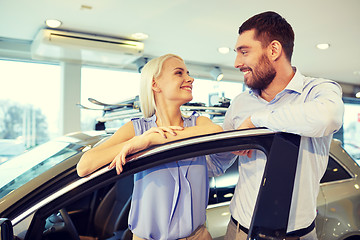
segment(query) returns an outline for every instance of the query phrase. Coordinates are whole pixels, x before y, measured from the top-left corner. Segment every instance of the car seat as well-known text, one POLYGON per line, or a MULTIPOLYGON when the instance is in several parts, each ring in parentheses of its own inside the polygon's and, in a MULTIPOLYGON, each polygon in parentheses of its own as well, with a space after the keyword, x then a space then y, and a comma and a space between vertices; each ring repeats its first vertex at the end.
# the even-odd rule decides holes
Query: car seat
MULTIPOLYGON (((113 239, 115 232, 117 236, 121 236, 125 233, 128 228, 128 216, 130 208, 131 203, 131 199, 134 182, 133 181, 133 175, 131 175, 126 177, 119 179, 115 184, 109 191, 99 205, 95 213, 94 218, 94 226, 95 234, 99 240, 106 239, 113 239)), ((116 237, 116 239, 122 239, 120 238, 116 237)))

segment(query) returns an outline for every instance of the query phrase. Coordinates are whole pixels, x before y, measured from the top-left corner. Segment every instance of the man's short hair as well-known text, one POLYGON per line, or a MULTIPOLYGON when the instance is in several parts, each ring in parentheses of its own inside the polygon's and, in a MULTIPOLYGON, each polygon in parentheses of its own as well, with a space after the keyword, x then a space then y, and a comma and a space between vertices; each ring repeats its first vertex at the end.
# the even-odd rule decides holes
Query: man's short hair
POLYGON ((254 29, 255 31, 255 39, 261 42, 263 48, 268 46, 272 41, 276 40, 280 42, 284 50, 286 56, 289 62, 291 62, 294 44, 294 33, 292 28, 290 24, 281 16, 277 13, 271 11, 267 11, 256 15, 250 18, 241 25, 238 33, 240 34, 246 31, 254 29))

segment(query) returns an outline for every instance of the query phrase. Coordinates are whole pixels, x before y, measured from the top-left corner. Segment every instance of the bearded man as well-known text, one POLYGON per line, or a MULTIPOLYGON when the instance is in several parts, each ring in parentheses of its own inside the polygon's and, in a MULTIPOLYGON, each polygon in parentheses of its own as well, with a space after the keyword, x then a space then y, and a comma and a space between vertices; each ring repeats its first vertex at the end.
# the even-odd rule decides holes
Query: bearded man
MULTIPOLYGON (((330 80, 303 76, 300 71, 291 65, 291 60, 294 43, 294 33, 292 28, 286 20, 275 12, 264 12, 252 17, 241 25, 235 48, 236 53, 235 68, 239 69, 244 75, 244 82, 250 89, 238 95, 232 102, 226 114, 223 126, 224 130, 229 130, 259 127, 265 127, 271 130, 297 134, 301 136, 300 149, 288 224, 287 235, 299 237, 303 240, 310 240, 317 239, 314 221, 316 217, 316 203, 320 181, 327 167, 330 145, 333 135, 342 125, 343 113, 342 90, 336 82, 330 80)), ((266 160, 265 154, 258 150, 238 151, 239 179, 230 205, 231 219, 229 223, 225 239, 229 240, 240 239, 246 239, 258 193, 266 160)))

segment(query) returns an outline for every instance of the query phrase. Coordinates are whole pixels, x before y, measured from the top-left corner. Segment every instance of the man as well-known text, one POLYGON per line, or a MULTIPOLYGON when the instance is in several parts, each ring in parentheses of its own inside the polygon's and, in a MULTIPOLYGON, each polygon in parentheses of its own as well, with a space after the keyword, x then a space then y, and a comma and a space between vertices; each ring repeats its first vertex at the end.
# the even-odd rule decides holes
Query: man
MULTIPOLYGON (((342 125, 343 112, 342 91, 338 84, 330 80, 307 77, 303 76, 300 71, 291 65, 291 60, 294 42, 294 33, 289 23, 276 12, 265 12, 254 16, 243 23, 239 30, 239 34, 235 48, 237 55, 234 66, 244 73, 244 82, 250 89, 237 96, 232 102, 226 114, 223 126, 224 130, 264 127, 274 131, 282 131, 301 135, 301 142, 287 232, 291 236, 297 235, 302 239, 317 239, 314 227, 314 222, 316 215, 316 201, 319 189, 319 182, 324 173, 327 166, 330 144, 333 135, 342 125)), ((225 239, 229 240, 240 239, 246 239, 260 184, 266 160, 265 154, 258 150, 239 151, 239 179, 230 205, 231 219, 229 223, 225 239)))

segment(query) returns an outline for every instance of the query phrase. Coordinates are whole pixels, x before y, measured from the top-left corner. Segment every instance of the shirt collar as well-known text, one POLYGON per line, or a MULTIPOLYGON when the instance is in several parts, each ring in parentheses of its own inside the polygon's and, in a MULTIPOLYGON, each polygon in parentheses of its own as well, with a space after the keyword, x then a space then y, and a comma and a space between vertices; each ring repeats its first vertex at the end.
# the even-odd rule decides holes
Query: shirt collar
POLYGON ((304 85, 303 77, 304 77, 299 70, 298 71, 296 67, 293 67, 295 74, 284 90, 292 91, 296 92, 301 93, 303 89, 303 83, 304 85))

